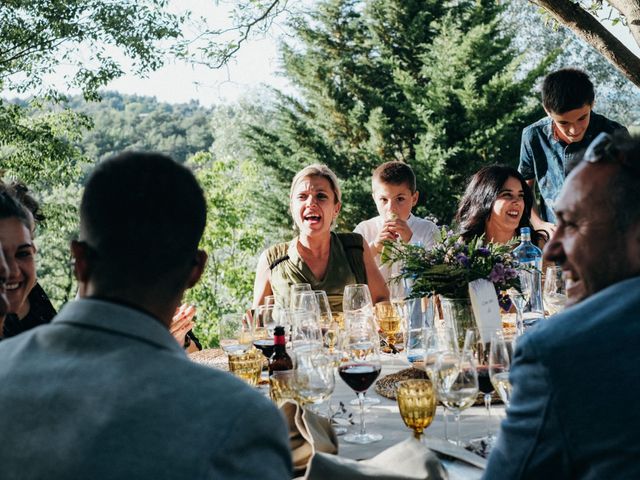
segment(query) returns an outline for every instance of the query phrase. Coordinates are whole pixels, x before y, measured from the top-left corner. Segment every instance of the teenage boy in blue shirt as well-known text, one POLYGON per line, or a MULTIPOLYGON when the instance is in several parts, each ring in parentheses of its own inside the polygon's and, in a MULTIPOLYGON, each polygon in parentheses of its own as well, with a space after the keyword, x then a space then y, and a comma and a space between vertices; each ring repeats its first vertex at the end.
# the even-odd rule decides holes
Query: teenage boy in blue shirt
POLYGON ((610 133, 626 127, 592 111, 595 96, 594 87, 587 74, 579 69, 566 68, 551 73, 544 79, 542 90, 542 104, 548 116, 523 129, 519 165, 518 169, 533 190, 536 183, 542 199, 540 210, 533 208, 531 222, 534 228, 545 230, 551 235, 555 230, 554 202, 560 191, 571 165, 575 165, 586 148, 597 135, 602 132, 610 133))

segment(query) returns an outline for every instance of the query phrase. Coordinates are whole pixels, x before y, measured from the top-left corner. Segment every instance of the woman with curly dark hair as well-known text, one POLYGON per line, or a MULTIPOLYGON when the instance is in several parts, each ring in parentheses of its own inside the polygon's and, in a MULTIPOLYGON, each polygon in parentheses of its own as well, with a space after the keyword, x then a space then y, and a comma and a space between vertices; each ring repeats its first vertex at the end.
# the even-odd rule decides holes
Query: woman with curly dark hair
POLYGON ((486 242, 507 243, 512 239, 519 237, 520 227, 528 227, 532 230, 532 242, 540 246, 548 239, 544 231, 534 231, 529 220, 534 200, 532 191, 520 173, 514 168, 503 165, 491 165, 481 169, 471 177, 460 203, 456 216, 456 223, 458 224, 463 240, 468 241, 477 236, 484 235, 486 242))

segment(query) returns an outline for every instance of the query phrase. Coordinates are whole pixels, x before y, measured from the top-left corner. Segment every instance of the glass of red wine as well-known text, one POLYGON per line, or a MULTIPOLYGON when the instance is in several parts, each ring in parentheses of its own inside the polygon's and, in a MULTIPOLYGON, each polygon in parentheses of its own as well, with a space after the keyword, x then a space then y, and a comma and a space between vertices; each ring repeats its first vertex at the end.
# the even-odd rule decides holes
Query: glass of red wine
POLYGON ((260 305, 256 310, 254 317, 254 336, 253 345, 260 350, 268 360, 274 352, 274 331, 276 324, 274 312, 275 307, 274 304, 266 304, 264 305, 260 305))
POLYGON ((375 326, 372 313, 365 313, 349 315, 347 322, 343 348, 343 357, 338 370, 341 378, 357 395, 360 408, 360 424, 358 433, 349 433, 343 437, 345 442, 360 444, 367 444, 381 440, 383 436, 377 433, 367 433, 364 416, 365 411, 364 407, 365 393, 377 378, 381 370, 381 364, 379 350, 379 338, 375 326))

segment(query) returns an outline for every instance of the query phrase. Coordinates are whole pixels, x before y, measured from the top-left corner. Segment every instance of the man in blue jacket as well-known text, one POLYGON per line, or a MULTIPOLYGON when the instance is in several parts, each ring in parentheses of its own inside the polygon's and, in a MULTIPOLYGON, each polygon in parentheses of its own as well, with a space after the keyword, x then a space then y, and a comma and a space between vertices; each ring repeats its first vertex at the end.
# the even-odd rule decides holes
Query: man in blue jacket
POLYGON ((207 255, 197 248, 206 222, 206 205, 203 193, 191 171, 160 154, 126 153, 99 164, 87 181, 80 208, 80 239, 72 243, 76 277, 85 298, 68 303, 51 323, 0 342, 0 431, 4 446, 0 451, 0 478, 17 480, 120 479, 264 479, 281 480, 290 477, 291 467, 287 428, 281 415, 270 401, 242 381, 226 373, 192 363, 167 329, 186 289, 192 287, 201 276, 207 255))
POLYGON ((555 206, 558 223, 557 229, 545 249, 546 260, 559 263, 565 277, 570 306, 563 312, 539 324, 519 338, 510 377, 513 388, 512 401, 485 474, 486 479, 575 479, 640 478, 640 410, 636 407, 640 388, 640 138, 616 137, 602 134, 589 147, 582 162, 569 175, 555 206))

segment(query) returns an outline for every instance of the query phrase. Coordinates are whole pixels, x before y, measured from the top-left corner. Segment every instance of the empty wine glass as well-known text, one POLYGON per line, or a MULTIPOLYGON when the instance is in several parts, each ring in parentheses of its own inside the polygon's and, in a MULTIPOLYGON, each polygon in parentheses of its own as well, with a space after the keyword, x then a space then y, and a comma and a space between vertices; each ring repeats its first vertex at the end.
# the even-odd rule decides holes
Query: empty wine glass
POLYGON ((491 381, 503 402, 507 407, 510 404, 511 388, 509 377, 511 362, 511 358, 513 351, 513 339, 506 339, 502 333, 498 331, 493 334, 492 338, 490 354, 490 361, 489 365, 491 381))
POLYGON ((457 428, 456 444, 461 447, 460 422, 460 413, 474 404, 478 391, 478 378, 471 351, 474 334, 472 330, 467 330, 465 337, 465 343, 462 351, 446 351, 440 353, 433 371, 436 389, 439 398, 448 410, 453 412, 456 420, 457 428))
POLYGON ((364 418, 365 411, 364 404, 365 394, 368 389, 379 376, 381 369, 378 334, 373 325, 373 319, 368 313, 350 315, 347 321, 347 328, 343 351, 343 356, 339 370, 339 374, 342 379, 357 395, 360 407, 360 423, 359 432, 345 435, 344 440, 351 443, 366 444, 382 440, 382 435, 375 433, 367 433, 364 418))
POLYGON ((251 346, 253 337, 252 324, 249 318, 246 314, 224 314, 219 323, 219 346, 228 354, 232 352, 240 352, 248 350, 251 346))
POLYGON ((550 316, 560 312, 564 309, 567 302, 567 298, 565 284, 562 274, 562 269, 557 266, 549 266, 546 270, 544 285, 544 303, 545 309, 550 316))
POLYGON ((508 294, 516 310, 516 336, 520 335, 524 332, 523 315, 524 310, 527 300, 524 294, 513 288, 507 291, 508 294))
MULTIPOLYGON (((457 347, 456 336, 452 327, 436 329, 435 327, 425 327, 423 334, 424 344, 424 361, 423 365, 428 377, 435 387, 435 374, 434 372, 437 361, 441 353, 448 351, 457 351, 457 347)), ((448 440, 448 417, 446 407, 442 404, 443 411, 444 433, 445 440, 448 440)))
POLYGON ((294 298, 294 302, 292 305, 292 310, 300 310, 312 312, 319 318, 321 313, 320 308, 318 297, 314 291, 308 290, 310 291, 304 291, 297 293, 294 298))
POLYGON ((291 343, 293 349, 302 348, 309 346, 320 347, 323 343, 323 337, 318 318, 317 312, 302 310, 295 310, 291 312, 292 316, 292 330, 291 343))
POLYGON ((291 284, 290 289, 289 307, 295 310, 297 302, 296 298, 299 293, 306 291, 311 291, 311 285, 307 283, 300 283, 296 284, 291 284))
POLYGON ((373 305, 370 292, 368 286, 365 284, 350 284, 345 287, 343 295, 343 313, 364 311, 373 312, 373 305))
POLYGON ((430 380, 424 379, 411 379, 399 382, 397 386, 396 396, 400 413, 405 425, 413 430, 415 439, 420 440, 422 433, 432 422, 435 415, 436 407, 436 393, 430 380))

